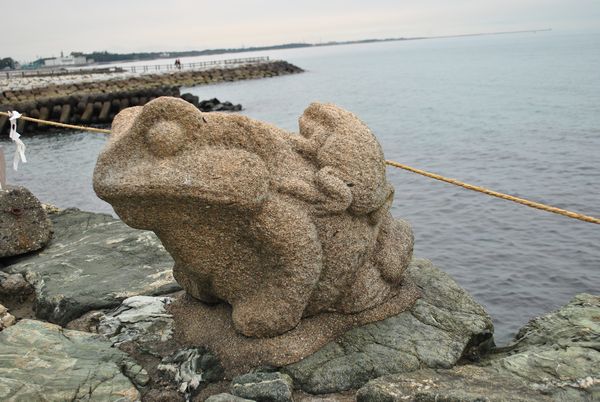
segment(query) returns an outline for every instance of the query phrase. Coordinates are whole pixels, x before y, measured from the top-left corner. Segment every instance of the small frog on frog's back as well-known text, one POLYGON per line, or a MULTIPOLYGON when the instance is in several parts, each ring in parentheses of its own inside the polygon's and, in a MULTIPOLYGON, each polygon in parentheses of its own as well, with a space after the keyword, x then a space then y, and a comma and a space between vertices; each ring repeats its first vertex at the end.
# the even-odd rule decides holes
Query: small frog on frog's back
POLYGON ((118 215, 132 227, 154 230, 175 261, 174 277, 189 294, 207 303, 225 301, 232 306, 232 319, 237 330, 247 336, 268 337, 279 335, 295 327, 303 317, 324 312, 356 313, 381 304, 401 291, 402 274, 412 255, 412 233, 409 226, 393 219, 389 212, 393 191, 385 179, 385 168, 381 148, 369 130, 352 115, 332 105, 311 104, 301 121, 302 137, 240 115, 200 112, 188 102, 172 98, 158 98, 144 106, 124 110, 115 118, 111 139, 99 157, 94 174, 94 188, 100 197, 112 204, 118 215))

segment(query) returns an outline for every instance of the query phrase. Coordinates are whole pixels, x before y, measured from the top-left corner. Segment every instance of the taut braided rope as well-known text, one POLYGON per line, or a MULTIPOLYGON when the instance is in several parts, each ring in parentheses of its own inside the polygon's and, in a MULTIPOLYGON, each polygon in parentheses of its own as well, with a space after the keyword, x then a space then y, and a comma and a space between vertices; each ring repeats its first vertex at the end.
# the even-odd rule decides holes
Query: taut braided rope
MULTIPOLYGON (((28 117, 23 115, 19 118, 22 120, 38 123, 39 124, 48 125, 65 128, 74 129, 85 131, 102 133, 109 134, 112 132, 108 129, 103 129, 91 127, 80 126, 61 123, 52 121, 44 120, 28 117)), ((10 116, 7 112, 0 112, 0 115, 10 116)))
POLYGON ((521 198, 502 193, 487 189, 486 188, 465 183, 455 179, 449 178, 401 164, 397 162, 387 160, 386 164, 431 178, 442 181, 471 190, 514 202, 534 208, 561 215, 591 223, 600 224, 600 219, 593 217, 555 207, 521 198))
MULTIPOLYGON (((418 169, 393 161, 387 160, 385 164, 398 168, 458 186, 474 191, 517 203, 530 207, 591 223, 600 224, 600 219, 590 216, 536 202, 487 189, 486 188, 465 183, 455 179, 449 178, 433 173, 418 169)), ((111 130, 66 124, 23 116, 22 115, 21 119, 41 124, 50 125, 58 127, 110 134, 111 130)), ((10 116, 5 112, 0 112, 0 115, 10 116)))

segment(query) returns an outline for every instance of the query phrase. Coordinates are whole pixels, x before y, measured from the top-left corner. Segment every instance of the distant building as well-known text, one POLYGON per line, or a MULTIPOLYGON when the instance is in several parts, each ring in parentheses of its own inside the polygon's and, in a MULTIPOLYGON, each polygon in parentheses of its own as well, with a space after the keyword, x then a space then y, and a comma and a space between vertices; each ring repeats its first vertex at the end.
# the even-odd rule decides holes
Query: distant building
POLYGON ((74 56, 63 56, 61 51, 61 57, 49 59, 44 60, 44 66, 49 67, 68 66, 72 66, 83 65, 87 64, 87 59, 83 56, 72 57, 74 56))

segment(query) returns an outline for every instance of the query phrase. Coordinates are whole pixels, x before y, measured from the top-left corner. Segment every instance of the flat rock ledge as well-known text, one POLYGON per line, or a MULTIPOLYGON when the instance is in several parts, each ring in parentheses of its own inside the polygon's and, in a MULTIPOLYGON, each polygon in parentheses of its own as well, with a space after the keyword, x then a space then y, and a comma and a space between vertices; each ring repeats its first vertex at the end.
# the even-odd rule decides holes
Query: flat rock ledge
POLYGON ((462 358, 476 358, 493 346, 493 326, 490 318, 483 308, 448 275, 437 268, 428 260, 419 259, 413 261, 407 271, 408 277, 416 283, 423 295, 410 310, 385 320, 350 330, 314 354, 294 364, 286 367, 282 370, 293 378, 295 387, 312 394, 323 394, 358 388, 370 380, 388 374, 410 372, 424 367, 450 368, 462 358))
POLYGON ((100 336, 82 332, 65 330, 57 325, 30 320, 22 320, 15 325, 0 332, 0 401, 73 401, 78 400, 101 401, 139 401, 141 396, 137 388, 143 386, 149 381, 143 369, 122 352, 114 347, 100 336))
POLYGON ((386 376, 372 381, 358 391, 357 402, 428 401, 450 401, 461 402, 490 401, 585 401, 600 400, 600 297, 586 294, 576 296, 570 303, 556 311, 530 321, 517 335, 512 345, 497 350, 477 365, 466 365, 444 370, 423 369, 409 373, 386 376))
POLYGON ((35 290, 37 317, 84 331, 70 330, 48 323, 24 319, 0 332, 0 400, 185 400, 244 401, 290 400, 303 401, 348 401, 356 399, 360 402, 449 400, 458 402, 493 401, 600 401, 600 297, 582 294, 560 309, 531 321, 520 331, 511 345, 493 350, 492 323, 485 310, 449 277, 426 260, 414 259, 406 273, 423 295, 412 308, 390 318, 349 330, 314 353, 292 364, 255 366, 241 373, 227 373, 226 357, 204 344, 192 344, 179 337, 177 311, 171 308, 182 296, 153 297, 180 289, 171 276, 172 260, 152 233, 131 229, 111 216, 72 210, 49 214, 55 229, 54 240, 41 252, 7 260, 0 276, 0 296, 11 300, 35 290), (238 393, 240 388, 256 390, 254 395, 238 393))
MULTIPOLYGON (((237 353, 235 348, 225 355, 208 347, 216 356, 208 365, 196 364, 187 358, 188 377, 177 375, 165 384, 163 375, 151 365, 145 367, 156 384, 162 384, 184 395, 195 395, 212 382, 234 381, 230 392, 240 398, 253 399, 250 394, 241 394, 238 390, 256 387, 266 394, 268 390, 262 386, 278 384, 268 376, 285 379, 290 378, 290 394, 293 390, 316 394, 336 393, 360 387, 370 380, 387 374, 412 371, 424 367, 449 368, 462 358, 477 358, 492 346, 492 322, 486 311, 449 277, 426 260, 414 260, 408 271, 409 278, 420 288, 423 297, 409 310, 382 321, 352 329, 317 352, 293 364, 282 367, 263 364, 248 369, 252 374, 235 377, 235 372, 226 370, 219 376, 199 376, 210 371, 217 372, 220 365, 226 368, 231 364, 226 360, 237 353), (257 381, 257 385, 249 385, 248 377, 264 376, 268 381, 257 381), (276 374, 259 374, 268 366, 269 373, 280 371, 276 374), (245 386, 232 387, 243 379, 245 386), (193 393, 189 386, 196 383, 193 393), (196 372, 188 367, 197 367, 196 372), (195 373, 199 375, 195 381, 195 373)), ((171 358, 165 352, 175 356, 190 347, 207 347, 201 343, 190 343, 178 336, 177 324, 181 320, 169 314, 169 306, 176 298, 137 296, 126 299, 119 308, 109 313, 91 312, 69 326, 98 332, 106 336, 113 344, 125 346, 127 351, 140 362, 153 360, 163 366, 171 358)), ((198 331, 213 330, 199 326, 198 331)), ((274 400, 287 400, 285 396, 274 400)), ((203 397, 211 396, 203 391, 203 397)), ((284 392, 272 392, 281 396, 284 392)), ((210 356, 204 356, 198 362, 210 356)))
POLYGON ((174 292, 181 289, 172 276, 173 261, 153 232, 135 230, 109 215, 69 209, 50 215, 54 230, 54 236, 50 244, 41 252, 18 259, 3 269, 6 273, 21 274, 34 288, 36 318, 63 325, 89 311, 117 307, 125 298, 137 295, 157 295, 174 292))

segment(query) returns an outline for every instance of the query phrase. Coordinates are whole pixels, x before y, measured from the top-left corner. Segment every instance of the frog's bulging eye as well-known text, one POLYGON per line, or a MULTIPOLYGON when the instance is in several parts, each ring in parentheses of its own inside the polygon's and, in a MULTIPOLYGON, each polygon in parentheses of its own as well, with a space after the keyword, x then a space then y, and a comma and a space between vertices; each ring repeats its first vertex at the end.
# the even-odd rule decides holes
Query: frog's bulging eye
POLYGON ((146 133, 146 141, 151 152, 158 157, 167 157, 176 154, 183 146, 186 140, 186 134, 182 127, 175 122, 163 120, 153 125, 146 133))

